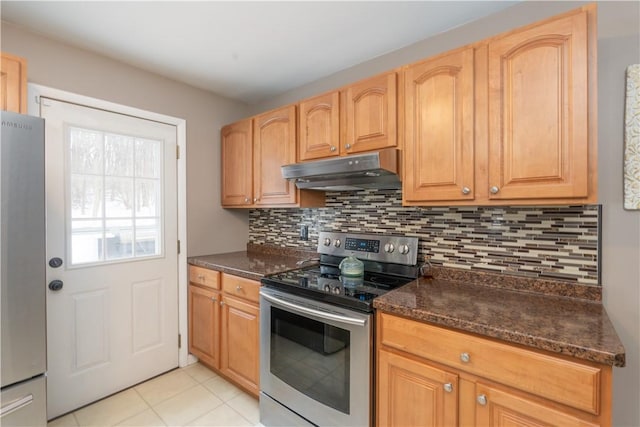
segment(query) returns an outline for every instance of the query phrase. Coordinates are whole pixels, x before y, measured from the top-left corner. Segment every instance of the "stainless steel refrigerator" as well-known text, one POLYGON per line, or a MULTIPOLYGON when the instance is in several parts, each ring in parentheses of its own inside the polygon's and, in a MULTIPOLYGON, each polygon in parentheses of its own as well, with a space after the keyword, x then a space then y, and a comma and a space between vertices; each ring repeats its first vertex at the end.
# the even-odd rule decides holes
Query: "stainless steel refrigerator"
POLYGON ((3 427, 14 426, 46 426, 46 305, 45 250, 44 119, 2 111, 0 115, 2 124, 0 133, 1 225, 0 235, 1 275, 1 372, 0 423, 3 427))

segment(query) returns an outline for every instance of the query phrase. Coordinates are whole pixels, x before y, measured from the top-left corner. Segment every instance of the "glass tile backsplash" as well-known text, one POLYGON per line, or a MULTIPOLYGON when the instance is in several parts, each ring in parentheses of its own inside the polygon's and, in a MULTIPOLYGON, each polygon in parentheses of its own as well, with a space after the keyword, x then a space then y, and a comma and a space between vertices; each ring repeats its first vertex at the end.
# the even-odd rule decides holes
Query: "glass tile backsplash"
POLYGON ((332 231, 393 234, 415 236, 420 239, 419 256, 428 258, 434 265, 531 277, 566 280, 589 285, 599 285, 599 237, 601 210, 599 205, 547 207, 402 207, 400 190, 366 190, 357 192, 328 192, 326 198, 326 207, 302 209, 255 209, 250 211, 250 243, 316 250, 318 231, 332 231), (301 224, 308 225, 308 240, 300 240, 300 228, 301 224))

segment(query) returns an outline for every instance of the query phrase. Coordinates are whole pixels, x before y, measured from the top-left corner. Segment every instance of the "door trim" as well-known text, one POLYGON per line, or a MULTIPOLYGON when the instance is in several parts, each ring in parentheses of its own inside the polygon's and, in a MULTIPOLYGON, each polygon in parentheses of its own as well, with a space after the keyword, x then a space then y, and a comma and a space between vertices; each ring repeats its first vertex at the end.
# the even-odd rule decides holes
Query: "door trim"
POLYGON ((28 114, 40 117, 39 100, 41 96, 61 101, 132 116, 176 126, 177 135, 177 145, 179 149, 180 156, 177 162, 177 178, 178 204, 177 208, 178 224, 178 237, 181 248, 178 258, 178 333, 183 337, 178 359, 181 368, 197 360, 188 354, 187 284, 187 234, 186 213, 187 209, 186 188, 186 120, 179 118, 152 112, 99 99, 73 93, 33 83, 28 83, 28 114))

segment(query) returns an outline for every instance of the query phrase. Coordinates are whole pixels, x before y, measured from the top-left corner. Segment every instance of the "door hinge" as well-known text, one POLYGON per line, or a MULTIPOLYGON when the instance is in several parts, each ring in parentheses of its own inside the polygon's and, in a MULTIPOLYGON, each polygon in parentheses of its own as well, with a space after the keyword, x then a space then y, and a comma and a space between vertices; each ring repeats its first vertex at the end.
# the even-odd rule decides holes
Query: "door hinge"
POLYGON ((178 348, 181 348, 181 334, 178 334, 178 348))
POLYGON ((181 243, 179 239, 177 242, 177 253, 180 254, 181 252, 181 243))
POLYGON ((176 145, 176 158, 179 159, 180 159, 180 146, 176 145))

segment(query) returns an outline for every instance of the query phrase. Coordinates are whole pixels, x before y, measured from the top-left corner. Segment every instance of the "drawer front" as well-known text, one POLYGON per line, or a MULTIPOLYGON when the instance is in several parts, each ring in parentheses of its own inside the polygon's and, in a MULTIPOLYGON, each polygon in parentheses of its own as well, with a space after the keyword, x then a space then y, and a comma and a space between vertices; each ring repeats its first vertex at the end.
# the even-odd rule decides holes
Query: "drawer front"
POLYGON ((597 415, 600 410, 600 387, 601 369, 596 367, 559 358, 540 353, 419 322, 381 313, 379 317, 380 344, 422 357, 556 401, 597 415))
POLYGON ((256 281, 240 277, 227 274, 222 274, 222 288, 225 293, 257 303, 259 302, 259 293, 260 283, 256 281))
POLYGON ((189 266, 189 281, 194 284, 200 285, 214 289, 220 289, 220 272, 200 267, 194 266, 189 266))

